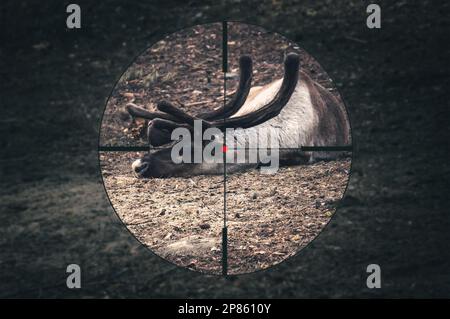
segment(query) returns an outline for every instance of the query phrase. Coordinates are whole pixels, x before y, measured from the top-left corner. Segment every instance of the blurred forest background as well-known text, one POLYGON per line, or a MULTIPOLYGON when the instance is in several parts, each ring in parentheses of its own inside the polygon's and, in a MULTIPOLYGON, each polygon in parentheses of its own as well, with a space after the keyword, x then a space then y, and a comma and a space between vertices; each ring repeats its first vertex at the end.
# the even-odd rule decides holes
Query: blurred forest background
POLYGON ((227 1, 186 1, 182 4, 171 1, 129 2, 111 0, 100 3, 77 1, 82 9, 82 30, 68 30, 65 26, 67 1, 3 1, 0 5, 1 24, 0 71, 1 108, 0 249, 0 297, 370 297, 450 297, 450 270, 448 198, 449 96, 449 3, 442 1, 379 1, 382 11, 382 28, 371 30, 366 27, 366 1, 227 1), (343 204, 331 222, 315 241, 295 257, 271 270, 229 279, 205 276, 167 264, 143 247, 126 231, 110 207, 101 182, 97 151, 100 117, 112 88, 133 58, 163 36, 185 27, 225 19, 254 23, 283 34, 302 45, 330 75, 347 104, 352 122, 355 149, 350 184, 343 204), (366 288, 366 266, 371 263, 381 264, 383 277, 383 289, 371 290, 366 288), (83 272, 82 290, 66 289, 66 266, 71 263, 79 263, 83 272))

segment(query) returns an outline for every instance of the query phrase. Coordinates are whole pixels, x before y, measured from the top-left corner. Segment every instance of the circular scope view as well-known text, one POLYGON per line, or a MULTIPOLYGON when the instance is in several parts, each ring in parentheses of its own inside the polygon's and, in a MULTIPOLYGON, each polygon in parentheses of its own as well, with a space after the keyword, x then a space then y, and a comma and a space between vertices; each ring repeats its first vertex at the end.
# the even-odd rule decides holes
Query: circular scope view
POLYGON ((235 275, 267 269, 296 254, 316 237, 330 221, 347 187, 351 163, 351 130, 345 106, 331 79, 317 62, 297 44, 280 35, 257 26, 234 22, 200 25, 171 34, 148 48, 132 63, 115 86, 104 111, 100 136, 99 155, 105 189, 116 213, 131 233, 152 252, 175 265, 208 274, 235 275))

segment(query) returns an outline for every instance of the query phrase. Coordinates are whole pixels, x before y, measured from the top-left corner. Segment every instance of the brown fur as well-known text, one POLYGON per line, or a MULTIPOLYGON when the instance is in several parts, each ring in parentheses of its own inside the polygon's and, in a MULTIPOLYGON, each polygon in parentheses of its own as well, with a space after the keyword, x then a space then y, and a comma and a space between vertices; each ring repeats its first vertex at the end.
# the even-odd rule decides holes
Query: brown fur
POLYGON ((350 144, 350 129, 344 105, 330 92, 325 88, 311 79, 307 73, 300 71, 300 81, 304 81, 306 83, 309 90, 312 104, 316 111, 319 117, 318 130, 318 135, 322 137, 324 141, 328 141, 328 146, 337 145, 341 146, 350 144), (330 137, 334 137, 331 141, 330 137))

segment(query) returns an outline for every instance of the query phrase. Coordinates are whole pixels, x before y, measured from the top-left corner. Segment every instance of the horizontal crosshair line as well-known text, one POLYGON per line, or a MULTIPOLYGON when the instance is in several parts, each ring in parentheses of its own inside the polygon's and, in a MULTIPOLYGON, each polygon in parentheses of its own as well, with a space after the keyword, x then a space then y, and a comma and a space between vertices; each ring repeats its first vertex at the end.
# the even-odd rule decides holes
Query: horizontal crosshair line
MULTIPOLYGON (((343 146, 305 146, 289 148, 269 148, 271 147, 264 148, 258 147, 231 148, 229 149, 236 150, 240 150, 244 149, 245 150, 260 149, 277 150, 275 149, 282 150, 288 150, 311 151, 347 151, 351 152, 353 149, 352 145, 345 145, 343 146)), ((167 147, 154 147, 150 148, 149 146, 100 146, 98 151, 107 152, 139 152, 153 150, 163 149, 167 149, 167 147)))

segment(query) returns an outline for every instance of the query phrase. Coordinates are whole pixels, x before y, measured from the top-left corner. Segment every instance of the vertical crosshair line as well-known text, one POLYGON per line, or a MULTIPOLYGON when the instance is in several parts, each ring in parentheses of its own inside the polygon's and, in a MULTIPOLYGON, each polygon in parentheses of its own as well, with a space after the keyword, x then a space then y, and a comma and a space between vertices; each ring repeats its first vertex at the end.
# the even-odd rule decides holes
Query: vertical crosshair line
MULTIPOLYGON (((225 107, 226 101, 226 74, 228 71, 228 37, 227 22, 223 20, 222 25, 222 61, 223 83, 224 98, 223 101, 225 107)), ((226 227, 226 176, 227 178, 226 171, 226 128, 224 134, 223 152, 224 168, 224 225, 222 226, 226 227)), ((226 120, 224 115, 223 122, 227 121, 226 120)))
MULTIPOLYGON (((228 250, 227 227, 227 200, 226 196, 227 192, 226 183, 227 185, 226 160, 226 153, 227 149, 226 144, 226 128, 223 135, 223 146, 222 150, 223 154, 224 193, 223 229, 222 232, 222 273, 225 277, 228 272, 228 250)), ((223 102, 225 107, 226 101, 226 74, 228 70, 228 28, 227 21, 222 21, 222 60, 223 82, 224 99, 223 102)), ((226 121, 225 116, 222 120, 226 121)))

